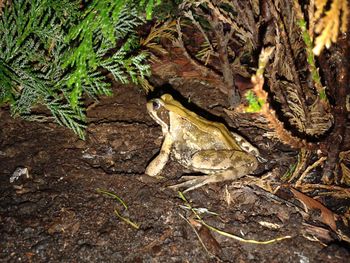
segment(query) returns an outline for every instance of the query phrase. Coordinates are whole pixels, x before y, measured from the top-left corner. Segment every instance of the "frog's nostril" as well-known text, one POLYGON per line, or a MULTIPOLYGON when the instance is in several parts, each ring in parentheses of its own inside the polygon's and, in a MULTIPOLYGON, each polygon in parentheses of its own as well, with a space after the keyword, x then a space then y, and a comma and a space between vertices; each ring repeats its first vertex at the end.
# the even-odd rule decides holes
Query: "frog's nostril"
POLYGON ((155 101, 153 101, 152 104, 154 110, 158 110, 160 107, 160 106, 159 102, 155 101))

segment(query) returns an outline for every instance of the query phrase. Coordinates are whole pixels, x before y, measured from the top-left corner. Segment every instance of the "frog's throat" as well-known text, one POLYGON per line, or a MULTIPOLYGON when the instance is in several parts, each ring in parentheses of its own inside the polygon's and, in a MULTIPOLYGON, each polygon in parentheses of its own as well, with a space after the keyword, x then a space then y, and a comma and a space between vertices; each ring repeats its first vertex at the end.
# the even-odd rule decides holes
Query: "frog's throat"
POLYGON ((178 114, 182 117, 190 121, 200 129, 206 132, 210 132, 216 134, 218 136, 222 135, 225 141, 232 149, 236 149, 242 151, 242 149, 239 145, 231 135, 231 134, 224 124, 216 122, 209 121, 193 112, 187 109, 180 103, 172 98, 171 94, 165 94, 160 98, 165 102, 164 106, 168 111, 174 112, 178 114))

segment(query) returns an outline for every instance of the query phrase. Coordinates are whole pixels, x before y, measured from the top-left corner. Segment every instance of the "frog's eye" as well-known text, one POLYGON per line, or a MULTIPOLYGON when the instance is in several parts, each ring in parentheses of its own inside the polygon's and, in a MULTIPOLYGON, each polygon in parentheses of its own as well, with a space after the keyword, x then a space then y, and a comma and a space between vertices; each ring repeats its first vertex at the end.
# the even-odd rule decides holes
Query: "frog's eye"
POLYGON ((153 101, 152 104, 154 110, 158 110, 160 107, 161 106, 159 102, 157 101, 153 101))

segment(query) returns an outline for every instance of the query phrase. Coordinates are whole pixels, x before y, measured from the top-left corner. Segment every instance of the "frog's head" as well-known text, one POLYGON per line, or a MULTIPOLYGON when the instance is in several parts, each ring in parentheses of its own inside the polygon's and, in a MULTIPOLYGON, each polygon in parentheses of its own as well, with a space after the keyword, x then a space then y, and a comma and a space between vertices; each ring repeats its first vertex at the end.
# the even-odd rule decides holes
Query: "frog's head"
POLYGON ((188 117, 188 110, 179 102, 173 99, 173 97, 169 94, 164 94, 159 98, 151 99, 147 104, 147 109, 151 117, 162 127, 163 133, 169 130, 170 123, 171 119, 170 118, 170 114, 172 113, 178 116, 184 117, 188 117))
POLYGON ((170 111, 168 107, 169 100, 173 100, 172 96, 168 94, 165 94, 159 98, 151 99, 147 104, 147 109, 151 117, 162 127, 163 133, 169 130, 170 122, 170 118, 169 113, 170 111))

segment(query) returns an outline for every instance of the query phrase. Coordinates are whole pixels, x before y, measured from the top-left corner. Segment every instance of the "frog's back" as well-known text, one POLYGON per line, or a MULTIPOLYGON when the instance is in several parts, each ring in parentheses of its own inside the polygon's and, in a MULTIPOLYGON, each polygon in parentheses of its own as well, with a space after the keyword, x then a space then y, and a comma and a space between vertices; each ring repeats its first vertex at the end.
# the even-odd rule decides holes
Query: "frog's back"
POLYGON ((213 149, 217 150, 226 149, 231 149, 231 147, 226 143, 224 139, 219 137, 223 137, 219 130, 216 132, 209 132, 204 130, 199 126, 183 118, 176 117, 172 120, 172 124, 170 127, 170 132, 174 140, 174 146, 176 145, 180 148, 189 151, 189 150, 194 152, 198 150, 202 150, 213 149))

